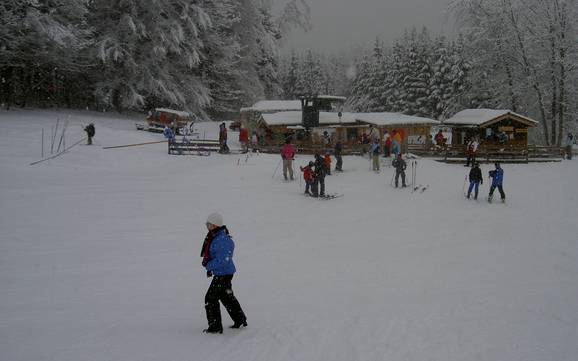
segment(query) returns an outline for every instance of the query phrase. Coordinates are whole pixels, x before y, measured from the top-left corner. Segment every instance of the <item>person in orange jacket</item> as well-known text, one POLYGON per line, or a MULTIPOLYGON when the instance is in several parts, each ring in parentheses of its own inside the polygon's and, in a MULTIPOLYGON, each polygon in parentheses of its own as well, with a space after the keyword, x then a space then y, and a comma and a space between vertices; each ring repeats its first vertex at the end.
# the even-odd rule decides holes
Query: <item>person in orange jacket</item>
POLYGON ((325 168, 326 168, 326 173, 327 175, 331 175, 331 158, 329 152, 326 152, 326 153, 323 160, 325 168))

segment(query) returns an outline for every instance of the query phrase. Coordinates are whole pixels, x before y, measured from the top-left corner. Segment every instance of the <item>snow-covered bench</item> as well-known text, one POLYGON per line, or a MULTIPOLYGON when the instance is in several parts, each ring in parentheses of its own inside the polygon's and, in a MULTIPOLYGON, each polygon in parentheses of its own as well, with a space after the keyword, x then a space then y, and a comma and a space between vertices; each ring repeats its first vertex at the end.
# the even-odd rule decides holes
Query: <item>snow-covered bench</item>
POLYGON ((218 140, 204 139, 189 139, 185 138, 181 140, 177 139, 168 143, 168 154, 175 154, 182 155, 187 154, 200 155, 204 155, 213 152, 219 151, 220 145, 218 140))

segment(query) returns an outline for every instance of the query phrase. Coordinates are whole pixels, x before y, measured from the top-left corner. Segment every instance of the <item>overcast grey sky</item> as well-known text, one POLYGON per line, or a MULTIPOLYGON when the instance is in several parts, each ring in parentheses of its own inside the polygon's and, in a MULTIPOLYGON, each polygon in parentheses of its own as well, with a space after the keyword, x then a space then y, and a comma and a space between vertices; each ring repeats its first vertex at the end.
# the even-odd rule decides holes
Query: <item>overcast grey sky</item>
POLYGON ((313 28, 310 32, 306 33, 301 30, 294 30, 287 38, 283 51, 294 49, 299 53, 309 49, 334 52, 350 49, 353 45, 371 43, 378 37, 388 44, 403 34, 404 29, 427 27, 433 35, 443 34, 450 35, 454 32, 454 22, 447 12, 447 8, 451 0, 308 0, 311 10, 313 28))

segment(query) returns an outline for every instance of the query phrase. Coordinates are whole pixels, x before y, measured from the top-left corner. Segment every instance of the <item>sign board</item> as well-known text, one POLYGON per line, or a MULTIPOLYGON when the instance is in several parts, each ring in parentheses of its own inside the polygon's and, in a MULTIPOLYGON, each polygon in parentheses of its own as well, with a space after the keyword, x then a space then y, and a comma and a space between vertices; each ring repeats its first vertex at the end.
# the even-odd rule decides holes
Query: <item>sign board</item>
POLYGON ((517 133, 528 133, 528 128, 518 128, 514 131, 517 133))
POLYGON ((418 144, 422 145, 425 144, 425 140, 426 140, 424 135, 411 135, 407 137, 407 143, 411 145, 412 144, 418 144))
POLYGON ((498 127, 498 131, 503 132, 501 131, 506 132, 512 132, 514 131, 514 127, 512 126, 500 126, 502 127, 498 127))

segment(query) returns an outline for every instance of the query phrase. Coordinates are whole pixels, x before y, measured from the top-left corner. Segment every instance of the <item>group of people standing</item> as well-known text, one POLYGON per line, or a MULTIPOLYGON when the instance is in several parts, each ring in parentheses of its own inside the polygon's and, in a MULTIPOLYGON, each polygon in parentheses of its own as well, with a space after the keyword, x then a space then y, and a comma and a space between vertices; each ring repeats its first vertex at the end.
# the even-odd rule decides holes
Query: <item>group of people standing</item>
MULTIPOLYGON (((500 163, 496 162, 494 165, 496 169, 489 171, 489 176, 492 180, 488 197, 488 202, 492 202, 493 194, 497 187, 501 197, 501 201, 504 202, 506 197, 503 189, 504 171, 501 167, 500 163)), ((472 194, 472 190, 474 193, 474 199, 477 201, 479 192, 479 187, 483 182, 483 178, 481 170, 478 162, 474 162, 468 178, 470 183, 468 189, 466 196, 469 200, 472 194)))

